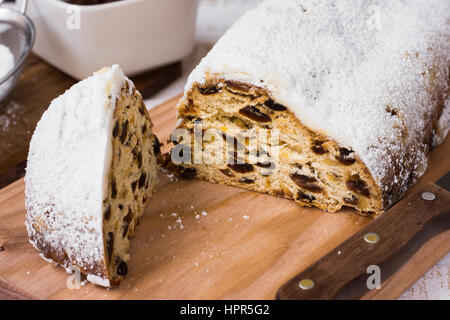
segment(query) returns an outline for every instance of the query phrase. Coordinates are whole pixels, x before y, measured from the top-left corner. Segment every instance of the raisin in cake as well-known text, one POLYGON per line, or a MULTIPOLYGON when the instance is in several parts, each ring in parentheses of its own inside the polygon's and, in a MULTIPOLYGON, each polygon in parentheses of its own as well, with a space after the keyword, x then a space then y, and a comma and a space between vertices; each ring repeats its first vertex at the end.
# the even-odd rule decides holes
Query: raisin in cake
POLYGON ((379 214, 394 203, 425 171, 430 148, 443 141, 450 127, 449 76, 450 56, 450 0, 379 1, 317 0, 267 0, 255 9, 248 12, 224 35, 189 77, 184 96, 178 105, 179 129, 189 130, 191 136, 176 135, 172 156, 184 153, 183 160, 177 169, 182 176, 194 176, 208 181, 230 185, 292 199, 304 206, 314 206, 333 213, 344 206, 354 207, 362 214, 379 214), (215 162, 219 149, 212 147, 225 141, 225 162, 215 162), (197 145, 203 152, 203 161, 195 161, 194 157, 197 145), (194 134, 196 126, 201 134, 209 131, 208 136, 194 134))
POLYGON ((26 173, 26 224, 30 241, 41 253, 42 257, 62 265, 68 269, 78 267, 89 281, 107 287, 118 284, 127 272, 129 241, 151 195, 156 181, 157 159, 159 155, 159 141, 152 133, 152 123, 142 97, 118 66, 103 69, 77 84, 53 101, 39 122, 31 140, 26 173))

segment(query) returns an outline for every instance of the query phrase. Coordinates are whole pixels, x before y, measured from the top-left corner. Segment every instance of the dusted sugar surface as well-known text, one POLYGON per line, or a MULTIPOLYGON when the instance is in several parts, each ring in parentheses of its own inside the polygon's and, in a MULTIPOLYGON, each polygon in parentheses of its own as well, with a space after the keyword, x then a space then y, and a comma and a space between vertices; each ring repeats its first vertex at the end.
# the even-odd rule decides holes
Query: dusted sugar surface
POLYGON ((450 60, 450 0, 411 0, 407 1, 373 0, 302 0, 267 0, 258 7, 244 15, 218 42, 191 75, 186 87, 187 94, 195 83, 204 83, 209 79, 221 78, 246 82, 267 89, 278 102, 286 105, 302 123, 353 149, 364 162, 385 194, 394 187, 404 192, 408 180, 416 178, 423 173, 426 167, 427 142, 422 142, 424 133, 431 122, 430 118, 445 104, 433 142, 439 143, 445 138, 450 126, 448 122, 450 110, 447 100, 450 60), (393 165, 399 169, 392 173, 393 165))
POLYGON ((103 244, 102 205, 107 193, 108 173, 110 168, 112 147, 111 138, 111 126, 116 100, 124 81, 128 81, 117 65, 99 72, 75 85, 61 96, 53 101, 38 124, 31 141, 25 180, 26 187, 27 227, 32 244, 42 243, 63 255, 67 255, 72 263, 86 270, 92 270, 104 256, 103 244))

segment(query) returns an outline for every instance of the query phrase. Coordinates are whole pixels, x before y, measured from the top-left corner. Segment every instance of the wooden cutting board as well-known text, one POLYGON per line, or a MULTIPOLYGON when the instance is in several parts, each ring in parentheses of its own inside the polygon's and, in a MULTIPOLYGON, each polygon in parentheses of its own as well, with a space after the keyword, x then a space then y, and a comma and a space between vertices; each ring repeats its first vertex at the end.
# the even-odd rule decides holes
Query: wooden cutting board
MULTIPOLYGON (((22 179, 0 191, 0 247, 5 248, 0 253, 0 297, 8 298, 57 299, 273 299, 277 290, 281 285, 335 247, 371 221, 371 218, 358 216, 351 210, 342 211, 336 214, 328 214, 316 209, 302 208, 288 200, 194 180, 188 181, 179 181, 161 172, 159 185, 147 209, 131 245, 131 258, 127 279, 117 288, 108 290, 88 283, 79 289, 68 289, 65 284, 69 276, 63 269, 50 264, 40 258, 37 251, 28 243, 24 222, 24 183, 22 179)), ((381 290, 371 292, 364 298, 390 299, 398 297, 421 276, 442 258, 450 249, 450 231, 428 241, 409 262, 384 284, 381 290)), ((155 127, 155 133, 165 142, 176 123, 174 107, 177 97, 150 111, 155 127)), ((421 181, 435 181, 450 169, 450 138, 445 143, 433 151, 429 169, 421 181)))

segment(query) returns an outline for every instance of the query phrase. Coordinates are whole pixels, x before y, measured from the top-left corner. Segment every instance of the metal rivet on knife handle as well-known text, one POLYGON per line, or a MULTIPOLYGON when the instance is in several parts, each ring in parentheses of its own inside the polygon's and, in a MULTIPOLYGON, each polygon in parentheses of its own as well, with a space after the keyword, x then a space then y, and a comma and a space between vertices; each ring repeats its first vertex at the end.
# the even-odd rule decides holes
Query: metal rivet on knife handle
POLYGON ((430 192, 423 192, 421 196, 422 198, 423 199, 427 201, 434 201, 436 199, 436 195, 434 193, 430 192))
POLYGON ((364 235, 364 240, 369 243, 372 244, 374 244, 378 242, 380 238, 376 233, 368 233, 364 235))
POLYGON ((299 287, 303 290, 308 290, 312 289, 315 285, 314 281, 310 279, 304 279, 299 282, 299 287))

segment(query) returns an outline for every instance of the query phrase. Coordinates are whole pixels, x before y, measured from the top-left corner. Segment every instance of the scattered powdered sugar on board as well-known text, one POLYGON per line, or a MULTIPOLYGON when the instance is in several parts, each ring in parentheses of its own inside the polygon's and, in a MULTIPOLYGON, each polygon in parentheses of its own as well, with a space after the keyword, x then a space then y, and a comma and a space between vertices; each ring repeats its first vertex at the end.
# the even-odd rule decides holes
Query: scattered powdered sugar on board
POLYGON ((9 71, 13 69, 15 61, 14 60, 14 56, 9 47, 6 46, 2 44, 0 44, 0 80, 2 80, 9 72, 9 71))

